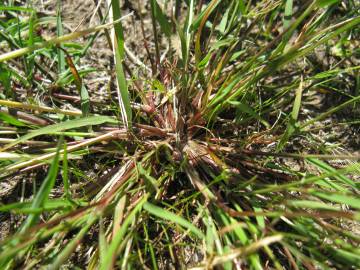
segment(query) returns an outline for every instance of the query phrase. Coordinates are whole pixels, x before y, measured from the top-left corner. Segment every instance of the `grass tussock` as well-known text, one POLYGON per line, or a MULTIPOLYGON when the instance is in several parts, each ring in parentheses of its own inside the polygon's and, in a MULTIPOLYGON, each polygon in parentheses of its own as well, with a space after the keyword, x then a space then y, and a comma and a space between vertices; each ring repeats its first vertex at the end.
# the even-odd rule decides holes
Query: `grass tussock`
POLYGON ((17 1, 5 1, 0 7, 0 217, 3 228, 0 232, 0 269, 62 268, 115 269, 358 269, 360 265, 359 240, 359 182, 360 168, 358 146, 360 87, 360 5, 358 1, 315 0, 305 1, 245 1, 241 0, 127 1, 95 1, 90 18, 97 18, 97 25, 87 27, 83 22, 78 28, 69 30, 62 16, 62 1, 54 1, 52 15, 39 13, 37 2, 20 5, 17 1), (105 67, 89 60, 90 50, 102 41, 102 50, 112 52, 105 67), (101 80, 104 75, 110 78, 99 97, 100 88, 91 87, 90 80, 101 80), (128 34, 134 20, 141 27, 135 38, 128 34))

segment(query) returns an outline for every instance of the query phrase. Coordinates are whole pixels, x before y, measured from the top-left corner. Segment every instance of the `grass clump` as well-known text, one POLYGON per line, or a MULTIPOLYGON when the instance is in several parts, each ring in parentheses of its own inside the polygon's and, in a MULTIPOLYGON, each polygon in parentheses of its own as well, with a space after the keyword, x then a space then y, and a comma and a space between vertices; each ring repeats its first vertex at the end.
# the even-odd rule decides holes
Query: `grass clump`
POLYGON ((65 33, 60 0, 54 7, 54 17, 38 14, 35 4, 20 6, 9 0, 0 7, 0 107, 0 144, 0 175, 3 186, 0 209, 2 222, 10 228, 0 236, 0 269, 77 267, 92 269, 133 268, 174 269, 328 269, 333 268, 356 269, 360 267, 358 223, 359 219, 359 156, 351 147, 357 141, 340 141, 341 133, 329 134, 341 127, 351 134, 359 125, 360 54, 359 49, 360 17, 358 1, 315 0, 311 1, 201 1, 124 1, 109 1, 93 9, 93 17, 99 17, 99 25, 65 33), (112 54, 109 61, 110 79, 104 99, 97 98, 97 91, 86 82, 106 70, 98 65, 87 65, 89 51, 102 39, 112 54), (141 51, 135 52, 126 46, 128 26, 126 22, 135 18, 143 30, 135 38, 141 51), (58 36, 47 40, 40 31, 51 31, 58 36), (123 17, 126 8, 133 12, 123 17), (150 38, 146 30, 153 31, 150 38))

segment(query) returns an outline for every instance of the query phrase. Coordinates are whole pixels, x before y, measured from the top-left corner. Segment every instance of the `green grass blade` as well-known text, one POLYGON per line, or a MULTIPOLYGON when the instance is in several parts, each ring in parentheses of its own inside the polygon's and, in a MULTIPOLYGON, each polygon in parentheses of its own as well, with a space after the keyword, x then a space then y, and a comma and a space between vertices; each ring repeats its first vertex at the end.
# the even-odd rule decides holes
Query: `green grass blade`
POLYGON ((150 241, 146 225, 144 223, 143 230, 144 228, 145 238, 146 236, 145 241, 149 243, 148 246, 150 251, 150 255, 152 263, 153 268, 154 270, 158 270, 158 266, 156 260, 154 249, 152 243, 150 241))
MULTIPOLYGON (((42 207, 48 198, 51 191, 55 183, 56 178, 58 173, 59 163, 59 154, 60 148, 62 144, 62 140, 61 138, 58 145, 56 154, 52 162, 47 175, 35 197, 31 206, 33 208, 37 208, 42 207)), ((29 215, 26 220, 22 226, 20 230, 21 234, 25 232, 38 221, 40 215, 39 213, 35 213, 29 215)))
POLYGON ((108 270, 113 268, 112 266, 117 256, 117 250, 122 241, 129 226, 134 220, 137 213, 141 211, 142 208, 148 197, 148 195, 145 195, 137 204, 131 212, 126 218, 121 226, 113 237, 111 243, 110 243, 108 248, 107 253, 99 269, 102 270, 108 270))
POLYGON ((195 42, 195 60, 197 64, 201 61, 203 52, 201 50, 201 38, 202 32, 206 24, 206 22, 211 14, 215 9, 217 6, 221 1, 217 0, 212 0, 205 10, 194 20, 192 27, 192 29, 197 29, 196 37, 195 42))
POLYGON ((102 264, 104 263, 104 259, 107 253, 108 245, 106 238, 106 235, 104 231, 104 224, 103 219, 100 219, 99 222, 100 223, 99 228, 99 242, 100 264, 102 264))
POLYGON ((345 264, 351 265, 355 268, 353 269, 359 269, 360 267, 360 257, 359 250, 357 249, 352 250, 352 252, 342 249, 334 248, 336 247, 331 247, 330 250, 330 256, 332 256, 336 258, 345 264))
POLYGON ((184 27, 184 32, 183 36, 184 42, 182 42, 182 53, 184 65, 185 69, 187 69, 189 56, 190 52, 190 47, 192 34, 191 31, 191 27, 194 17, 194 0, 190 0, 189 3, 188 13, 186 19, 186 21, 184 27))
POLYGON ((286 29, 290 26, 293 13, 293 0, 286 0, 284 15, 284 21, 283 26, 284 24, 284 29, 286 29))
POLYGON ((81 87, 80 92, 81 106, 81 110, 83 114, 82 118, 83 117, 85 117, 89 115, 90 111, 90 99, 88 91, 84 84, 82 84, 81 87))
POLYGON ((94 223, 95 223, 98 218, 99 217, 95 214, 90 214, 88 220, 85 225, 84 224, 82 228, 80 231, 66 246, 56 257, 54 261, 47 269, 52 270, 61 269, 59 268, 63 265, 73 252, 78 246, 81 241, 94 223))
POLYGON ((31 13, 36 11, 34 9, 21 7, 15 6, 5 6, 1 5, 0 7, 0 11, 16 11, 23 12, 27 12, 31 13))
MULTIPOLYGON (((29 32, 28 44, 26 45, 31 46, 35 45, 34 44, 35 32, 34 30, 35 26, 36 13, 34 12, 32 13, 31 14, 29 20, 29 29, 28 34, 29 32)), ((34 67, 35 63, 34 58, 33 56, 29 57, 28 56, 27 67, 28 71, 27 72, 27 77, 29 81, 31 81, 33 77, 34 67)))
POLYGON ((336 3, 340 2, 340 0, 317 0, 316 3, 319 7, 323 8, 327 6, 332 5, 336 3))
POLYGON ((151 0, 151 5, 154 12, 154 18, 156 19, 159 24, 162 31, 167 37, 170 37, 172 33, 172 29, 171 25, 168 21, 164 13, 159 5, 156 0, 151 0))
POLYGON ((25 135, 21 137, 15 141, 6 145, 2 148, 0 148, 0 152, 10 148, 18 144, 26 141, 37 136, 49 134, 52 134, 56 132, 82 127, 102 124, 107 122, 110 123, 118 123, 114 118, 107 116, 90 116, 88 117, 79 119, 71 120, 48 126, 34 130, 25 135))
POLYGON ((0 120, 1 120, 9 124, 14 126, 21 127, 27 126, 27 125, 17 119, 9 114, 4 112, 0 112, 0 120))
MULTIPOLYGON (((360 101, 360 95, 356 97, 354 97, 343 103, 337 106, 332 108, 316 117, 308 121, 301 125, 300 129, 303 130, 304 128, 317 122, 338 111, 354 103, 356 104, 356 103, 360 101)), ((360 20, 360 17, 359 18, 360 20)), ((360 24, 360 21, 359 22, 360 24)))
POLYGON ((65 141, 64 146, 62 168, 62 178, 63 180, 65 197, 69 200, 71 199, 71 195, 69 179, 68 162, 67 145, 65 141))
POLYGON ((296 130, 297 126, 297 121, 301 105, 302 97, 303 87, 302 80, 296 92, 293 108, 290 117, 286 130, 279 143, 277 147, 277 151, 281 151, 284 147, 285 145, 296 130))
POLYGON ((309 193, 320 198, 333 202, 347 205, 358 210, 360 210, 360 199, 353 196, 343 194, 333 193, 327 193, 319 191, 312 191, 309 193))
MULTIPOLYGON (((308 161, 319 168, 322 171, 326 173, 332 173, 336 172, 336 169, 335 169, 324 162, 318 159, 312 158, 307 158, 306 160, 308 161)), ((356 183, 344 175, 342 174, 338 174, 334 175, 334 178, 343 183, 354 188, 358 188, 356 187, 356 183)))
POLYGON ((307 200, 290 200, 286 202, 288 205, 296 207, 302 209, 306 208, 313 209, 318 209, 323 210, 321 209, 330 210, 336 211, 341 209, 339 207, 324 203, 324 202, 315 201, 307 200))
MULTIPOLYGON (((59 0, 57 0, 56 17, 56 24, 57 30, 56 28, 57 37, 63 36, 64 34, 61 15, 61 1, 59 0)), ((57 49, 58 63, 58 69, 59 73, 63 73, 65 70, 65 56, 64 51, 63 51, 59 48, 57 49)))
POLYGON ((270 128, 270 124, 266 121, 255 111, 250 106, 243 102, 237 101, 229 101, 230 104, 233 105, 240 111, 251 116, 253 118, 261 122, 265 127, 270 128))
MULTIPOLYGON (((123 121, 127 128, 131 128, 132 124, 132 113, 129 95, 127 83, 123 67, 123 63, 125 55, 123 29, 121 23, 117 23, 119 24, 114 25, 115 34, 114 38, 113 43, 115 54, 115 64, 117 79, 117 83, 118 99, 123 121)), ((119 3, 120 2, 116 0, 111 1, 112 6, 113 18, 115 21, 121 19, 121 13, 119 3)))
POLYGON ((205 238, 204 234, 201 231, 188 221, 183 218, 179 216, 174 214, 171 212, 159 207, 147 202, 146 202, 143 207, 143 208, 151 214, 158 217, 169 221, 179 225, 179 226, 184 227, 188 229, 195 235, 201 239, 205 238))
POLYGON ((62 208, 67 208, 72 206, 73 205, 69 202, 65 200, 61 199, 50 199, 52 200, 47 200, 42 207, 37 208, 33 208, 32 206, 32 202, 18 202, 4 205, 0 205, 0 212, 5 212, 22 213, 26 214, 27 213, 40 213, 46 211, 50 211, 62 208))

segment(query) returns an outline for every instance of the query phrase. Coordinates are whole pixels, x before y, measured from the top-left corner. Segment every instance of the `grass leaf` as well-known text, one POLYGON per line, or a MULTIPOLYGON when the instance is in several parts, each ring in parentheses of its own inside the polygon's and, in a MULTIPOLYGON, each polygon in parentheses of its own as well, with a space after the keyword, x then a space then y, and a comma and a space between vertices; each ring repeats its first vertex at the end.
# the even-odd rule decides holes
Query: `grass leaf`
POLYGON ((136 205, 126 218, 121 226, 117 231, 117 232, 113 237, 108 247, 106 256, 105 257, 99 269, 104 270, 112 269, 112 266, 117 256, 117 251, 119 246, 123 240, 123 238, 130 224, 134 219, 136 214, 141 211, 141 210, 143 206, 146 202, 148 195, 145 195, 136 205))
POLYGON ((322 8, 326 7, 327 6, 332 5, 336 3, 340 2, 340 0, 317 0, 317 5, 322 8))
POLYGON ((176 215, 171 212, 159 207, 147 202, 146 202, 143 207, 143 208, 151 214, 160 218, 167 220, 187 229, 188 229, 198 237, 202 239, 206 237, 204 235, 201 231, 188 221, 184 219, 180 216, 176 215))
MULTIPOLYGON (((61 139, 58 144, 56 154, 52 162, 47 175, 43 182, 34 199, 32 203, 31 208, 37 209, 43 206, 48 198, 53 187, 58 173, 59 163, 59 154, 60 148, 62 144, 62 139, 61 139)), ((39 220, 40 213, 34 213, 29 215, 24 223, 21 227, 20 232, 24 233, 39 220)))
MULTIPOLYGON (((64 32, 62 23, 61 12, 61 1, 59 0, 57 0, 56 17, 56 24, 57 30, 56 28, 57 37, 63 36, 64 32)), ((65 55, 63 51, 59 48, 57 49, 58 61, 58 69, 60 74, 64 72, 65 70, 65 55)))
POLYGON ((102 124, 107 122, 110 123, 118 123, 114 118, 107 116, 90 116, 85 118, 70 120, 56 124, 44 127, 34 130, 23 136, 19 138, 15 141, 6 145, 2 148, 0 148, 0 151, 3 151, 12 147, 18 144, 25 142, 30 139, 41 135, 52 134, 58 132, 76 128, 87 126, 97 125, 102 124))
POLYGON ((293 0, 286 0, 284 16, 284 29, 287 29, 290 25, 293 13, 293 0))
POLYGON ((168 21, 164 13, 159 5, 156 0, 151 0, 151 5, 153 6, 154 12, 154 16, 158 22, 162 31, 164 32, 167 37, 170 37, 172 33, 172 29, 171 25, 168 21))
POLYGON ((347 205, 356 209, 360 210, 360 199, 354 197, 349 195, 334 193, 326 193, 318 191, 311 191, 313 192, 309 192, 313 195, 326 200, 338 203, 347 205))
MULTIPOLYGON (((113 43, 115 55, 115 64, 117 79, 117 83, 118 99, 123 121, 127 128, 131 128, 132 124, 132 113, 129 95, 127 84, 123 68, 123 62, 125 54, 124 43, 124 38, 123 31, 121 23, 117 23, 119 24, 114 25, 115 34, 113 38, 113 43)), ((120 10, 119 1, 115 0, 111 0, 113 16, 114 21, 121 20, 121 15, 120 10)))
POLYGON ((279 143, 277 147, 277 151, 281 151, 284 147, 285 145, 296 130, 297 128, 297 121, 301 105, 303 87, 302 80, 301 82, 297 90, 296 89, 296 94, 293 107, 288 124, 286 130, 279 143))

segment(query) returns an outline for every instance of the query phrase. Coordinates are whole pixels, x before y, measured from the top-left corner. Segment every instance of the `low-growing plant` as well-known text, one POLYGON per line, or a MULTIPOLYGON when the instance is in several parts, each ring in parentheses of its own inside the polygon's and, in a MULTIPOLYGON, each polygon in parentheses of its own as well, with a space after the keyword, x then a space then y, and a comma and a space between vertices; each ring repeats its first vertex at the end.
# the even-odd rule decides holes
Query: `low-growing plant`
POLYGON ((360 5, 358 1, 317 0, 304 1, 280 0, 261 1, 225 0, 145 1, 146 13, 140 12, 141 1, 125 1, 134 11, 124 17, 119 0, 109 0, 94 10, 102 24, 65 34, 59 0, 54 8, 56 17, 40 16, 33 6, 16 6, 12 0, 0 7, 0 109, 0 144, 0 175, 2 183, 17 183, 20 195, 8 193, 1 197, 1 219, 10 224, 10 216, 16 223, 0 243, 0 269, 11 269, 44 267, 51 269, 65 268, 110 269, 116 268, 179 269, 356 269, 360 267, 358 223, 360 204, 358 194, 360 165, 358 155, 340 151, 339 141, 332 142, 319 136, 318 129, 331 130, 337 126, 347 127, 359 125, 360 77, 359 69, 360 5), (109 96, 99 101, 93 89, 89 89, 85 78, 98 71, 98 66, 90 67, 82 64, 90 48, 104 35, 113 54, 112 68, 113 76, 108 88, 109 96), (143 30, 139 37, 145 53, 132 52, 126 45, 127 32, 123 22, 136 16, 143 30), (331 100, 331 106, 311 107, 320 96, 331 100), (45 29, 56 32, 56 37, 47 40, 41 32, 45 29), (352 111, 341 120, 339 112, 352 111), (153 31, 151 38, 145 30, 145 26, 153 31))

